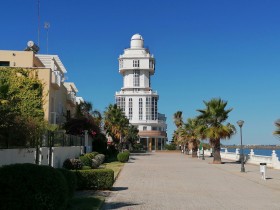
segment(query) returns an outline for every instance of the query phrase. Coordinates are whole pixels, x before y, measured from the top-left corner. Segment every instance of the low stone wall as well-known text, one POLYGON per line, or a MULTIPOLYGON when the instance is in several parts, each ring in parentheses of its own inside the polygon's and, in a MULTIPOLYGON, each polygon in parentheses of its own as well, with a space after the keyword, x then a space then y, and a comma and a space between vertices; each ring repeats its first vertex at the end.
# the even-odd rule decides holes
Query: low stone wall
MULTIPOLYGON (((274 149, 272 152, 272 154, 271 156, 267 156, 255 155, 253 149, 251 149, 250 154, 246 155, 244 158, 246 163, 258 165, 261 163, 266 163, 268 167, 270 167, 276 169, 280 169, 280 162, 274 149)), ((222 158, 225 159, 237 161, 241 160, 240 159, 240 154, 239 149, 236 149, 236 152, 228 152, 226 148, 225 151, 220 153, 222 158)), ((211 150, 205 150, 204 153, 206 155, 211 155, 211 150)), ((201 152, 200 153, 201 155, 201 152)))

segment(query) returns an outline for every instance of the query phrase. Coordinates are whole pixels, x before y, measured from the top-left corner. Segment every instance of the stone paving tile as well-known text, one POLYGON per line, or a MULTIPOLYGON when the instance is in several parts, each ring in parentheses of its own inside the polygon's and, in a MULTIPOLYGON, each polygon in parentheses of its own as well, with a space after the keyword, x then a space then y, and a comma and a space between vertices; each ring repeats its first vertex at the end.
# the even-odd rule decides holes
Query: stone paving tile
POLYGON ((280 210, 280 170, 268 169, 267 174, 268 179, 266 181, 262 180, 259 171, 259 166, 249 165, 245 165, 246 173, 241 173, 239 164, 224 160, 225 164, 211 164, 212 159, 208 157, 204 160, 194 158, 178 153, 151 153, 148 155, 140 155, 132 156, 130 162, 125 165, 114 185, 114 189, 107 198, 103 209, 148 209, 157 210, 166 209, 170 210, 191 209, 207 209, 212 210, 241 209, 274 209, 280 210))

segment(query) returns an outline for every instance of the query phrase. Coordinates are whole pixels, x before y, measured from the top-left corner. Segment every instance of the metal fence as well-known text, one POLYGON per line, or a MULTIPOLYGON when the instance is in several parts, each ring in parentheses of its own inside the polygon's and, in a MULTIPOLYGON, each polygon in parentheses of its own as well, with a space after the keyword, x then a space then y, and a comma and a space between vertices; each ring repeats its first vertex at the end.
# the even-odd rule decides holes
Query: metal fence
POLYGON ((34 141, 29 141, 24 144, 20 144, 14 139, 5 138, 0 138, 0 149, 23 148, 33 148, 37 146, 42 147, 54 147, 75 146, 83 146, 85 142, 84 140, 84 136, 76 136, 64 133, 63 131, 53 131, 55 132, 48 131, 48 132, 43 135, 42 135, 41 139, 38 140, 37 143, 34 141))

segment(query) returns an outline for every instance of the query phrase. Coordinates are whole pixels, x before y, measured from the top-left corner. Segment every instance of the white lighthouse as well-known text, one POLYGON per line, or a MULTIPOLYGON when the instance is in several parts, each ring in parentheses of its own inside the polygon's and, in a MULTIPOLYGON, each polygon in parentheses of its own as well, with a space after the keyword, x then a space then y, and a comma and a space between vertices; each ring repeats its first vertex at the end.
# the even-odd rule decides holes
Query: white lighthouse
POLYGON ((119 72, 123 77, 123 86, 120 92, 116 92, 116 103, 124 112, 131 124, 139 128, 140 141, 147 150, 162 150, 167 138, 166 129, 167 128, 165 115, 158 113, 158 102, 159 96, 151 87, 151 77, 155 72, 155 60, 152 54, 151 55, 148 48, 144 48, 144 39, 139 33, 132 36, 130 44, 130 48, 125 49, 123 54, 119 56, 119 72))

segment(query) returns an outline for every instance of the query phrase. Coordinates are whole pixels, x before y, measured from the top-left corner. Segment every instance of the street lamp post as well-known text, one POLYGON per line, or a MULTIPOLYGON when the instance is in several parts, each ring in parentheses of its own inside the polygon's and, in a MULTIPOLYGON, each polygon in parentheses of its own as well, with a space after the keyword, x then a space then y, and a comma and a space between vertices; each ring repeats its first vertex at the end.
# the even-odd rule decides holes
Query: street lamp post
POLYGON ((240 131, 241 145, 241 172, 245 172, 244 161, 243 145, 242 142, 242 127, 244 123, 244 121, 242 120, 238 120, 240 121, 237 121, 238 126, 240 127, 240 131))

